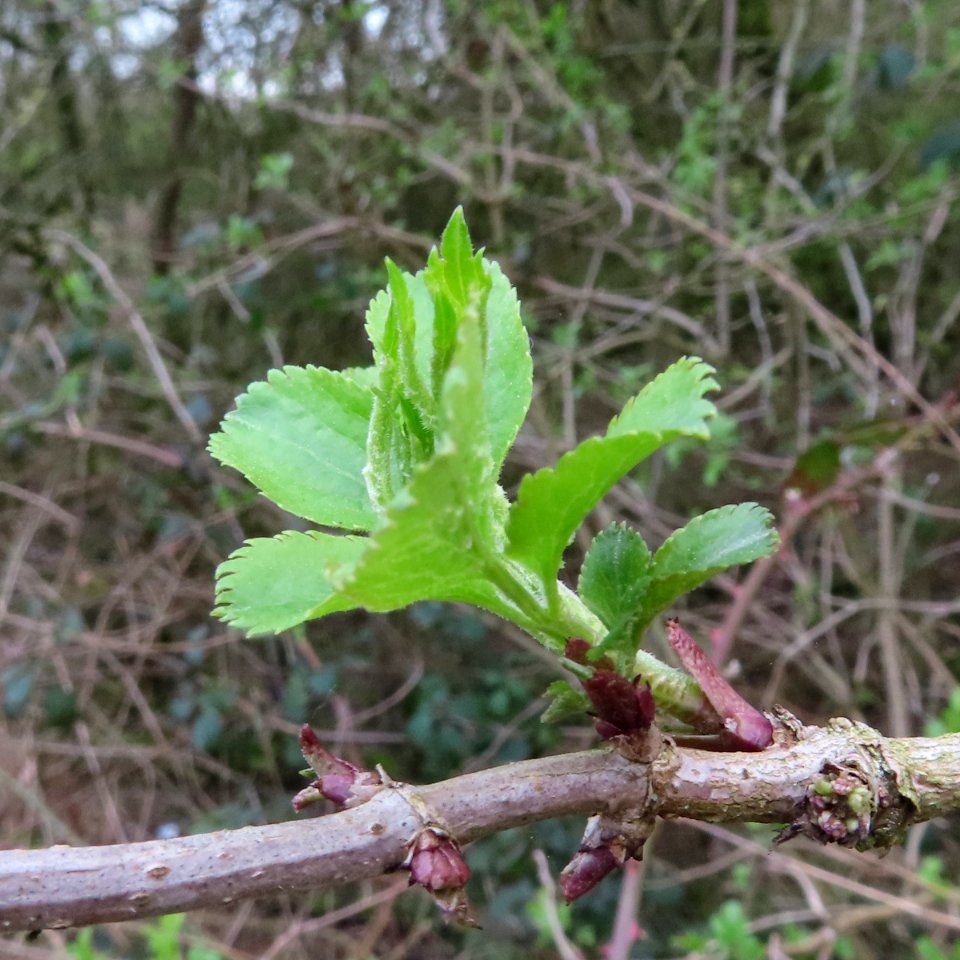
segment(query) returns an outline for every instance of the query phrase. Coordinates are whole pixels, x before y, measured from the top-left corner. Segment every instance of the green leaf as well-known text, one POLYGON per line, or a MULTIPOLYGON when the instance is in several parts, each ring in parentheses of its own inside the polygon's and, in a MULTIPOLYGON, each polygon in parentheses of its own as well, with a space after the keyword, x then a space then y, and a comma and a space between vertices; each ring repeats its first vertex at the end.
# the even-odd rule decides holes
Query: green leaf
POLYGON ((514 289, 498 265, 484 260, 483 265, 491 280, 491 288, 486 301, 486 328, 487 346, 483 388, 484 405, 492 457, 497 476, 526 416, 532 394, 532 363, 527 332, 522 322, 519 303, 514 289))
POLYGON ((481 251, 474 254, 462 211, 458 207, 445 229, 439 251, 433 250, 423 277, 435 307, 435 368, 443 369, 443 362, 453 338, 449 329, 457 318, 478 310, 484 355, 482 391, 485 418, 495 470, 497 475, 526 415, 532 392, 532 364, 527 334, 522 322, 516 293, 498 265, 483 258, 481 251))
MULTIPOLYGON (((431 425, 436 413, 436 403, 433 393, 428 387, 429 380, 422 376, 421 368, 428 353, 433 347, 424 339, 432 324, 432 314, 421 306, 418 318, 414 300, 408 287, 408 281, 417 286, 417 279, 400 271, 388 258, 386 264, 388 269, 391 313, 395 320, 398 337, 399 378, 398 383, 399 398, 416 410, 416 419, 422 424, 431 425)), ((427 445, 432 452, 432 443, 427 445)))
POLYGON ((341 375, 352 381, 362 387, 371 391, 377 386, 378 380, 378 372, 374 366, 368 367, 354 367, 345 369, 340 371, 341 375))
POLYGON ((415 433, 418 423, 431 432, 435 410, 426 397, 429 392, 438 404, 456 346, 458 327, 470 313, 480 325, 484 371, 476 394, 483 397, 483 413, 496 475, 524 420, 532 392, 532 365, 528 340, 515 291, 498 266, 473 251, 461 210, 456 210, 445 230, 439 249, 432 250, 426 270, 413 276, 388 263, 391 287, 373 299, 366 314, 366 329, 374 348, 376 365, 381 371, 370 447, 371 477, 379 502, 387 503, 409 477, 414 466, 432 456, 432 444, 422 444, 421 452, 404 448, 398 425, 405 416, 407 427, 415 433), (419 419, 409 417, 411 409, 419 410, 419 419))
POLYGON ((624 406, 623 410, 610 424, 606 435, 613 436, 639 432, 664 433, 676 436, 693 436, 705 440, 709 438, 709 430, 706 421, 716 415, 715 405, 704 398, 707 392, 719 390, 719 386, 713 376, 713 368, 696 357, 684 357, 674 363, 659 375, 624 406))
POLYGON ((654 556, 649 575, 649 586, 643 602, 642 627, 680 596, 700 585, 717 573, 733 565, 748 563, 772 552, 780 541, 770 512, 756 503, 742 503, 712 510, 692 520, 666 540, 654 556))
POLYGON ((306 620, 354 607, 353 602, 336 594, 330 580, 334 572, 355 565, 369 544, 363 537, 333 535, 312 531, 307 533, 285 532, 273 538, 253 538, 232 554, 217 570, 216 608, 213 613, 230 625, 251 635, 280 632, 306 620))
POLYGON ((651 554, 641 535, 621 522, 610 526, 595 537, 585 557, 578 583, 578 593, 590 610, 595 613, 610 630, 621 624, 634 614, 645 592, 649 578, 651 554))
POLYGON ((444 600, 470 603, 510 618, 517 612, 507 606, 488 578, 482 556, 477 548, 479 529, 463 499, 473 485, 465 481, 460 469, 461 451, 446 440, 433 460, 417 468, 410 483, 387 510, 384 525, 371 536, 371 547, 353 572, 333 577, 337 590, 355 603, 373 611, 395 610, 421 600, 444 600))
POLYGON ((572 687, 570 683, 564 680, 552 681, 545 692, 545 696, 551 700, 541 718, 541 722, 548 723, 555 723, 576 716, 583 717, 591 708, 589 699, 583 692, 572 687))
POLYGON ((425 273, 425 280, 435 300, 441 294, 448 297, 458 315, 462 315, 471 305, 476 304, 478 292, 485 293, 489 286, 489 281, 483 268, 482 251, 474 253, 462 210, 459 206, 453 213, 444 230, 439 249, 435 248, 431 251, 425 273))
POLYGON ((509 554, 538 573, 549 591, 560 567, 563 551, 586 516, 618 480, 670 439, 679 436, 708 437, 706 419, 716 411, 703 394, 717 388, 710 367, 697 358, 684 358, 666 370, 628 402, 621 414, 612 421, 605 437, 591 437, 562 457, 555 468, 545 468, 523 478, 508 524, 509 554))
POLYGON ((370 530, 376 519, 362 472, 367 460, 366 443, 372 407, 372 393, 351 377, 320 368, 286 366, 282 371, 270 370, 267 381, 252 384, 223 421, 221 432, 210 437, 209 450, 219 461, 240 471, 268 497, 286 510, 322 525, 349 529, 370 530))
POLYGON ((481 329, 476 317, 461 321, 456 352, 446 376, 442 401, 440 441, 432 459, 416 467, 409 483, 390 504, 379 527, 371 537, 370 547, 355 568, 333 577, 337 590, 356 604, 377 611, 395 610, 420 600, 450 600, 470 603, 515 619, 518 613, 489 579, 490 561, 502 544, 503 495, 496 483, 483 422, 476 419, 476 400, 483 375, 481 329))
POLYGON ((524 477, 511 510, 507 529, 509 554, 536 572, 545 586, 550 589, 560 567, 563 551, 588 513, 620 478, 661 445, 661 438, 656 434, 634 434, 620 437, 591 437, 562 456, 555 468, 545 468, 524 477))

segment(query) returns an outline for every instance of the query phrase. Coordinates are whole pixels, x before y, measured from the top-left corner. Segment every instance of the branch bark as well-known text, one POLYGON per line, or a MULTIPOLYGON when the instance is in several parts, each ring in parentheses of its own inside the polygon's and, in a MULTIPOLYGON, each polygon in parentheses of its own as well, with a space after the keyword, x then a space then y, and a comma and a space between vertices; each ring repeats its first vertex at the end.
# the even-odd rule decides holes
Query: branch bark
POLYGON ((632 762, 610 748, 520 762, 421 787, 391 785, 360 806, 325 817, 166 840, 86 848, 58 846, 42 850, 16 850, 0 854, 0 932, 67 927, 144 917, 223 904, 239 899, 307 889, 320 890, 397 869, 427 816, 465 844, 497 831, 563 815, 630 812, 722 822, 749 821, 792 824, 786 832, 861 847, 886 847, 898 842, 907 826, 960 809, 960 733, 933 739, 885 739, 869 727, 840 719, 821 727, 804 727, 786 714, 779 715, 775 745, 760 753, 719 753, 678 747, 665 738, 649 763, 632 762))

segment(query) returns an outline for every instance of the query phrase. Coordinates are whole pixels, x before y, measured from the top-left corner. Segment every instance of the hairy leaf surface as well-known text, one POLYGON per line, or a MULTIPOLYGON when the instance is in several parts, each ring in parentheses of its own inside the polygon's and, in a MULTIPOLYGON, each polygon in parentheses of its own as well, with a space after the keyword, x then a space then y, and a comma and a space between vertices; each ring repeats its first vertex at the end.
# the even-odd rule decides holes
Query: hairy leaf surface
POLYGON ((560 567, 563 551, 589 512, 620 478, 669 440, 678 436, 708 436, 706 419, 715 413, 714 405, 703 398, 706 393, 717 388, 710 367, 697 358, 685 358, 672 365, 628 402, 621 414, 612 421, 606 436, 589 438, 562 457, 555 468, 544 468, 524 478, 510 515, 508 527, 509 553, 539 573, 548 590, 560 567))
POLYGON ((650 582, 643 604, 643 622, 647 623, 680 596, 700 585, 717 573, 731 566, 750 562, 768 554, 777 547, 779 540, 770 512, 756 503, 749 502, 718 508, 695 518, 665 541, 654 556, 650 571, 650 582))
POLYGON ((370 548, 355 568, 334 579, 339 590, 357 604, 379 611, 396 609, 424 599, 464 601, 511 617, 516 613, 489 578, 490 558, 495 556, 502 541, 503 498, 495 482, 484 423, 476 417, 476 402, 483 374, 483 350, 480 326, 475 315, 472 322, 462 322, 458 334, 457 348, 445 379, 440 422, 440 441, 433 458, 415 468, 411 480, 386 511, 382 524, 371 537, 370 548))
POLYGON ((279 506, 319 524, 347 529, 369 530, 377 519, 362 474, 366 461, 366 443, 372 407, 372 392, 351 377, 321 368, 289 366, 269 372, 267 381, 254 383, 239 397, 236 409, 225 416, 220 433, 212 435, 209 445, 210 453, 223 463, 238 470, 279 506))
POLYGON ((595 537, 586 555, 578 582, 578 592, 589 608, 611 629, 634 614, 647 588, 651 558, 650 551, 640 534, 621 523, 611 525, 595 537))
POLYGON ((305 620, 352 608, 356 604, 345 598, 336 596, 330 578, 333 571, 354 565, 369 545, 365 537, 337 536, 315 531, 305 533, 288 531, 271 538, 257 538, 248 541, 217 568, 216 615, 230 625, 251 635, 280 632, 305 620))

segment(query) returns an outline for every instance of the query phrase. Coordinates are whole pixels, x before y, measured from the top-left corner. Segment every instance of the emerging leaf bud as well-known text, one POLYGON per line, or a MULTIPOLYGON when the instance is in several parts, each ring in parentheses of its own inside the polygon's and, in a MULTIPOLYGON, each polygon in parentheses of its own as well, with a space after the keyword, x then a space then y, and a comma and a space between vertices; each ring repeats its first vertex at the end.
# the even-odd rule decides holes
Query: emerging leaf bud
POLYGON ((408 854, 411 885, 419 884, 432 893, 436 893, 453 888, 464 887, 471 873, 454 839, 438 828, 431 827, 423 830, 415 839, 408 854))
POLYGON ((705 715, 701 733, 716 733, 716 720, 718 716, 722 727, 718 739, 721 747, 729 750, 761 751, 773 743, 773 726, 769 719, 745 700, 726 680, 696 642, 680 625, 676 618, 667 621, 667 638, 685 668, 698 683, 715 716, 705 715))
POLYGON ((648 685, 641 683, 639 677, 632 681, 615 672, 612 660, 605 655, 592 662, 589 658, 590 645, 584 639, 573 637, 566 642, 565 657, 578 664, 592 668, 593 675, 581 681, 584 689, 594 709, 595 727, 602 738, 608 740, 617 737, 627 737, 649 730, 654 718, 654 701, 648 685))
POLYGON ((598 733, 606 740, 616 736, 627 736, 648 730, 654 719, 654 701, 649 687, 638 679, 632 681, 608 669, 597 669, 592 677, 581 682, 594 708, 598 733))
POLYGON ((298 793, 293 800, 294 809, 299 812, 309 804, 325 798, 343 807, 357 806, 367 801, 383 788, 380 775, 356 766, 331 754, 323 745, 309 724, 303 724, 299 738, 301 750, 305 759, 317 777, 308 787, 298 793))
POLYGON ((560 874, 560 887, 566 902, 570 903, 587 893, 611 872, 622 865, 620 864, 609 847, 603 846, 593 849, 580 848, 560 874))
POLYGON ((465 893, 465 885, 471 874, 455 839, 437 826, 429 826, 420 831, 411 843, 406 859, 401 866, 410 870, 410 885, 420 885, 429 892, 441 910, 445 919, 462 925, 477 926, 476 922, 470 915, 465 893))
POLYGON ((650 835, 656 822, 654 817, 637 810, 622 817, 595 815, 588 820, 578 851, 560 874, 560 884, 565 900, 569 903, 586 893, 617 867, 621 867, 630 858, 641 860, 644 844, 650 835))

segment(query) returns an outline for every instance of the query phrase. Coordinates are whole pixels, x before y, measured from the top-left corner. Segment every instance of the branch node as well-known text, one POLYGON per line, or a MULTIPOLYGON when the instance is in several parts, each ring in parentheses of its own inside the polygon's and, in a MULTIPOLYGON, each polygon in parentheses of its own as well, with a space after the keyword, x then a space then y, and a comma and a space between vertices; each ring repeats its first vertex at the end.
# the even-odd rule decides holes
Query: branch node
POLYGON ((820 771, 823 776, 808 787, 799 815, 777 838, 778 844, 798 835, 804 835, 823 843, 835 843, 863 850, 874 849, 884 853, 903 840, 906 828, 917 819, 919 808, 915 790, 909 775, 888 743, 876 730, 864 724, 839 717, 829 722, 828 729, 847 738, 852 745, 846 757, 824 761, 820 771))

